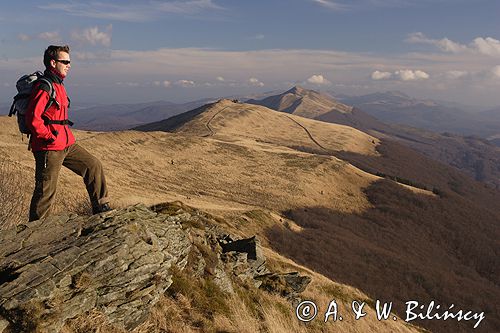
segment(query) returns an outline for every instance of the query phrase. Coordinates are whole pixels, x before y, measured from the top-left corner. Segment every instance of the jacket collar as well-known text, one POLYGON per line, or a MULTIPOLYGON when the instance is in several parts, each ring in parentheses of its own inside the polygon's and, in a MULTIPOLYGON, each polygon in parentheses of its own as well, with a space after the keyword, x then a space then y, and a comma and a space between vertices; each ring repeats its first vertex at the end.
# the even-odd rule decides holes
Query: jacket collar
POLYGON ((60 84, 62 83, 64 78, 58 73, 53 69, 51 67, 50 69, 46 69, 44 72, 44 76, 48 77, 52 82, 60 84))

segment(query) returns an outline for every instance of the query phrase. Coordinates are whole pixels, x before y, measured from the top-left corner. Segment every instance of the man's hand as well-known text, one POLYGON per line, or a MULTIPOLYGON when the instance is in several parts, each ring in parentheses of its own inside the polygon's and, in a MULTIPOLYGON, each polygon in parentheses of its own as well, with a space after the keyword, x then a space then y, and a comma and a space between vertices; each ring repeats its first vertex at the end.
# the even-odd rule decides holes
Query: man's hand
POLYGON ((59 131, 55 130, 53 131, 52 132, 52 133, 54 137, 52 137, 46 140, 48 144, 49 143, 50 144, 54 142, 58 134, 58 132, 59 131))

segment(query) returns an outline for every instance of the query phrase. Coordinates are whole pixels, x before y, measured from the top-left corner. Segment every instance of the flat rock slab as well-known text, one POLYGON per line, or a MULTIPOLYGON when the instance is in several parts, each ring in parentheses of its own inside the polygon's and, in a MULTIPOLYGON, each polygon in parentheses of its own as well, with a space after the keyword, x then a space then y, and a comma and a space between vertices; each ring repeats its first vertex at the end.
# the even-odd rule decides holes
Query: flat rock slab
POLYGON ((66 320, 96 308, 106 314, 110 321, 130 329, 140 324, 146 317, 151 307, 171 284, 170 266, 176 265, 182 270, 186 264, 191 245, 187 233, 182 229, 178 218, 154 212, 143 205, 139 205, 90 217, 72 215, 51 217, 3 231, 0 235, 0 315, 9 320, 21 332, 58 332, 66 320))

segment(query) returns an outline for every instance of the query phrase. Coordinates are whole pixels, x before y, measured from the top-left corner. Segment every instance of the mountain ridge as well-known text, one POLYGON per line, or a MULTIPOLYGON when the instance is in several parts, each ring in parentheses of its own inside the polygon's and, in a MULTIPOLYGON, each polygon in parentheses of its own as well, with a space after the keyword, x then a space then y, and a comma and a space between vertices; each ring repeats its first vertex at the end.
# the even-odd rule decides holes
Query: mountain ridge
MULTIPOLYGON (((472 110, 466 110, 467 106, 463 106, 456 103, 446 102, 441 102, 428 99, 419 99, 411 97, 403 93, 390 91, 382 93, 376 93, 358 96, 345 97, 341 99, 341 102, 352 105, 389 124, 393 124, 410 126, 438 132, 450 132, 462 135, 476 135, 485 138, 500 133, 500 117, 492 118, 487 111, 472 110)), ((498 114, 493 111, 492 114, 498 114)))
POLYGON ((307 90, 300 86, 295 86, 281 94, 265 98, 261 101, 253 99, 247 100, 246 103, 262 105, 269 107, 276 110, 309 118, 314 118, 328 112, 335 110, 342 113, 349 113, 352 108, 335 100, 329 96, 313 90, 307 90))
MULTIPOLYGON (((378 138, 391 138, 423 153, 434 159, 441 161, 464 171, 471 175, 476 179, 484 182, 495 188, 500 189, 500 170, 496 167, 500 162, 500 150, 495 144, 496 136, 491 137, 492 141, 474 137, 463 137, 449 133, 438 134, 427 130, 401 125, 387 124, 356 106, 348 113, 344 113, 333 110, 316 115, 314 110, 302 113, 310 118, 331 123, 345 124, 366 132, 378 138)), ((255 102, 278 111, 275 104, 269 102, 274 98, 279 98, 282 94, 255 102)), ((396 95, 398 100, 402 99, 404 104, 408 102, 406 96, 398 91, 390 95, 396 95)), ((367 96, 379 100, 379 93, 367 96)), ((294 100, 288 100, 293 105, 297 105, 299 97, 294 100)), ((380 109, 387 110, 383 104, 380 109)), ((316 105, 310 105, 314 109, 316 105)), ((307 95, 307 91, 302 93, 307 95)), ((492 113, 497 112, 493 109, 492 113)))
MULTIPOLYGON (((195 117, 186 118, 183 123, 177 122, 175 127, 153 128, 211 140, 222 140, 238 146, 256 142, 283 146, 309 154, 308 161, 315 156, 332 156, 357 167, 373 177, 363 195, 368 199, 368 205, 363 204, 362 209, 340 214, 339 208, 328 209, 324 202, 292 208, 281 213, 293 222, 293 227, 270 226, 266 234, 276 250, 330 277, 341 276, 343 280, 369 289, 371 295, 385 295, 399 304, 408 298, 435 299, 496 313, 496 307, 474 296, 477 289, 486 288, 488 293, 496 293, 496 268, 491 272, 496 237, 499 233, 500 213, 496 204, 499 199, 499 193, 470 178, 457 170, 424 156, 409 148, 385 139, 378 139, 371 136, 362 139, 364 134, 342 125, 328 124, 282 112, 273 111, 265 108, 223 100, 198 110, 195 117), (384 173, 388 179, 405 179, 432 189, 435 193, 408 191, 403 185, 381 178, 384 173), (352 140, 359 142, 361 138, 365 143, 373 139, 371 149, 355 152, 352 140), (293 117, 302 133, 283 127, 293 117), (389 286, 401 285, 398 289, 408 291, 403 298, 389 286), (473 288, 466 290, 462 286, 463 273, 473 288), (346 146, 334 146, 341 137, 352 143, 346 146), (319 146, 308 138, 303 127, 307 128, 319 146), (472 238, 485 246, 476 247, 469 245, 472 238), (467 301, 458 299, 457 288, 466 296, 467 301), (351 137, 345 138, 347 133, 335 132, 349 129, 351 137), (292 140, 299 137, 302 142, 300 147, 292 140), (321 135, 318 128, 324 128, 326 132, 321 135), (467 267, 466 262, 473 263, 474 268, 467 267), (446 266, 446 272, 437 273, 446 266), (429 235, 440 234, 437 238, 429 235), (359 132, 361 137, 353 136, 359 132), (483 278, 490 282, 481 282, 483 278)), ((419 323, 435 332, 468 332, 467 328, 454 323, 428 322, 419 323)), ((299 187, 294 187, 294 191, 306 185, 292 172, 299 187)), ((498 320, 492 317, 491 326, 498 320)), ((321 188, 321 183, 316 183, 316 188, 321 188)), ((301 195, 312 195, 310 191, 301 195)), ((322 190, 325 196, 328 191, 322 190)))
MULTIPOLYGON (((496 260, 498 247, 500 215, 498 206, 499 194, 454 169, 430 159, 402 145, 397 145, 348 126, 323 122, 273 110, 260 106, 223 100, 201 107, 194 115, 176 123, 172 131, 127 131, 104 133, 74 131, 79 143, 98 157, 108 172, 110 195, 120 206, 139 201, 148 204, 178 200, 225 218, 237 233, 249 233, 261 236, 274 250, 333 279, 339 277, 346 283, 362 290, 368 290, 372 299, 382 298, 402 302, 409 299, 437 299, 441 302, 488 313, 488 320, 483 323, 481 329, 487 331, 499 323, 499 308, 491 300, 499 297, 496 260), (417 189, 411 182, 419 182, 431 187, 427 190, 417 189), (401 185, 400 179, 410 180, 410 186, 401 185), (385 179, 379 173, 391 176, 385 179)), ((23 189, 23 182, 31 183, 33 168, 32 157, 18 138, 15 120, 0 116, 0 122, 5 130, 0 133, 0 154, 8 161, 15 159, 23 176, 16 188, 23 189)), ((418 324, 438 332, 467 332, 470 324, 464 322, 418 321, 418 324)), ((66 194, 85 192, 79 177, 62 169, 59 182, 66 194)), ((68 205, 61 203, 55 208, 67 209, 68 205)), ((405 311, 398 305, 397 310, 400 315, 405 311)))

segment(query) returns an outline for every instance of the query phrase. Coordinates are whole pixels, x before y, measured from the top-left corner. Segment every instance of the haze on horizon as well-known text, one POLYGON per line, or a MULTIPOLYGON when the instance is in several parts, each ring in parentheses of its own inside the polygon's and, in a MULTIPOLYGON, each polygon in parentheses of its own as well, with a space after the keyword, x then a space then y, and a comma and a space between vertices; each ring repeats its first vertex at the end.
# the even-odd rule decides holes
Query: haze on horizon
POLYGON ((21 75, 43 68, 42 55, 46 45, 68 43, 72 49, 72 68, 66 82, 73 103, 129 103, 162 100, 177 102, 195 100, 200 98, 248 94, 274 90, 283 91, 297 84, 313 89, 353 95, 361 95, 379 91, 398 90, 414 97, 445 100, 488 108, 500 105, 500 22, 497 16, 500 11, 500 2, 493 0, 338 0, 306 0, 237 2, 228 0, 173 0, 136 2, 130 1, 97 1, 30 0, 22 3, 2 3, 0 13, 0 101, 8 104, 15 93, 15 81, 21 75))

